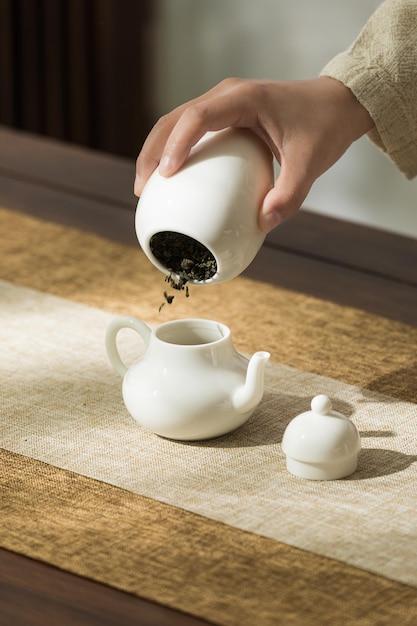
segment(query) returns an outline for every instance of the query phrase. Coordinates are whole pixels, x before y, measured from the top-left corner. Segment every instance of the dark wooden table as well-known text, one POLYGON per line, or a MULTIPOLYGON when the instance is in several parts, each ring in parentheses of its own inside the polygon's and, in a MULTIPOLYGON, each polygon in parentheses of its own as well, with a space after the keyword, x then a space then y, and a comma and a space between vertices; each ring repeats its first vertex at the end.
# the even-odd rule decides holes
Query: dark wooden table
MULTIPOLYGON (((301 211, 269 235, 261 251, 246 272, 247 276, 336 303, 357 308, 416 326, 417 322, 417 240, 323 216, 307 211, 301 211)), ((127 160, 0 128, 0 206, 71 226, 75 226, 133 246, 137 245, 133 222, 136 200, 133 194, 134 163, 127 160)), ((0 548, 0 626, 36 626, 42 624, 56 624, 60 626, 172 625, 191 626, 205 622, 16 554, 0 548)))

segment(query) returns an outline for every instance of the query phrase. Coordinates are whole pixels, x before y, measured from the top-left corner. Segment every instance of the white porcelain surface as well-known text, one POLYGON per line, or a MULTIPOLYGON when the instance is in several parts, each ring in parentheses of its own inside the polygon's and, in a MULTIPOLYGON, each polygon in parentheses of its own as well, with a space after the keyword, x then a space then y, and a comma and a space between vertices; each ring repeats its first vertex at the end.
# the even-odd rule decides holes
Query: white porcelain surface
POLYGON ((262 398, 265 365, 270 356, 268 352, 256 352, 249 361, 234 349, 229 328, 213 320, 195 319, 179 320, 165 323, 151 330, 144 322, 131 317, 117 317, 108 326, 106 337, 106 347, 109 358, 114 368, 123 378, 122 392, 126 407, 136 421, 149 430, 164 437, 179 440, 200 440, 219 436, 238 428, 250 417, 262 398), (145 346, 145 354, 129 368, 125 366, 119 354, 116 342, 118 332, 124 328, 131 328, 141 335, 145 346))
POLYGON ((360 435, 356 427, 349 418, 333 410, 331 401, 325 394, 314 397, 311 403, 311 410, 297 416, 288 425, 283 435, 282 447, 287 459, 287 470, 298 477, 314 480, 332 480, 342 478, 356 471, 358 454, 361 447, 360 435))
POLYGON ((154 256, 150 247, 150 240, 153 235, 162 231, 176 232, 189 236, 203 244, 215 257, 217 264, 217 273, 205 282, 220 283, 239 275, 252 261, 266 237, 259 229, 257 223, 258 211, 267 192, 273 185, 273 163, 271 153, 260 139, 251 132, 243 129, 226 129, 222 131, 207 133, 193 149, 191 155, 180 171, 168 178, 161 176, 157 169, 148 181, 138 202, 135 221, 136 232, 140 245, 153 264, 167 275, 168 271, 154 256))

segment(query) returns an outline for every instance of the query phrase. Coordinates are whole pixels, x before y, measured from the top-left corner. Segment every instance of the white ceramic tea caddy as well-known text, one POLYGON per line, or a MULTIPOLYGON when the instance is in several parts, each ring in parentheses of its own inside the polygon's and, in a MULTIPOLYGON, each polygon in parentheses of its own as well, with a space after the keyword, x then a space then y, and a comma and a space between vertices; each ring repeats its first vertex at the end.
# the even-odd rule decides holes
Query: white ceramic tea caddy
POLYGON ((256 352, 249 361, 234 349, 229 328, 216 321, 201 319, 185 319, 167 322, 152 329, 142 321, 131 317, 117 317, 109 323, 106 335, 106 348, 111 363, 116 371, 123 377, 122 392, 126 408, 137 422, 154 433, 170 439, 181 440, 198 440, 216 437, 232 431, 247 421, 263 397, 264 375, 265 366, 270 356, 268 352, 256 352), (139 333, 144 343, 145 351, 142 357, 127 369, 120 356, 116 341, 118 332, 124 328, 129 328, 139 333))
POLYGON ((273 186, 274 178, 272 154, 262 140, 249 130, 228 128, 220 131, 207 133, 195 146, 186 162, 178 172, 169 177, 162 177, 156 169, 147 182, 137 205, 135 224, 137 236, 142 249, 154 265, 164 273, 178 276, 182 269, 176 260, 162 255, 160 248, 163 237, 165 242, 164 249, 169 251, 172 247, 172 237, 182 236, 197 241, 214 261, 212 271, 202 279, 188 281, 195 284, 224 282, 240 274, 252 262, 266 237, 260 230, 257 223, 259 210, 266 194, 273 186))
POLYGON ((297 477, 313 480, 333 480, 342 478, 351 474, 356 470, 358 455, 361 448, 361 442, 359 433, 356 427, 349 418, 333 410, 331 401, 326 395, 318 395, 311 401, 311 410, 297 416, 289 423, 284 433, 282 444, 283 451, 286 455, 287 467, 288 471, 297 477))

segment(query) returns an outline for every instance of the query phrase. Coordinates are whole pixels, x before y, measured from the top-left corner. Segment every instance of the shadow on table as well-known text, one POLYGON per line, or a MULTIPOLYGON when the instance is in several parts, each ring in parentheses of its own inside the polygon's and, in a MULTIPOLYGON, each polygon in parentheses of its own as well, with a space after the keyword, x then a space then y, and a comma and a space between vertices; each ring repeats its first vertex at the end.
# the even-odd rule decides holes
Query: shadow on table
MULTIPOLYGON (((179 442, 183 445, 216 448, 229 448, 263 446, 281 443, 285 429, 291 420, 301 413, 310 410, 311 396, 300 396, 270 393, 266 392, 261 404, 247 422, 234 431, 214 439, 184 442, 179 442)), ((352 405, 344 401, 336 400, 333 404, 334 409, 346 415, 351 415, 353 411, 352 405)))
POLYGON ((378 392, 384 394, 393 396, 395 398, 417 403, 417 361, 407 366, 374 379, 367 386, 368 392, 378 392))
MULTIPOLYGON (((183 445, 214 448, 247 448, 280 444, 285 430, 290 421, 298 414, 310 409, 311 398, 291 395, 266 393, 261 405, 247 422, 235 431, 214 439, 199 441, 179 442, 183 445)), ((406 469, 413 463, 417 461, 417 455, 408 455, 398 451, 384 448, 362 448, 358 460, 358 469, 346 480, 363 480, 397 473, 406 469)), ((360 432, 361 439, 370 438, 392 438, 397 434, 391 430, 369 430, 360 432)), ((349 417, 353 412, 353 406, 347 402, 337 399, 333 404, 335 410, 349 417)))
POLYGON ((361 480, 385 476, 397 473, 406 469, 412 464, 417 461, 417 455, 409 455, 396 451, 387 449, 363 448, 360 453, 358 459, 358 467, 356 471, 345 480, 361 480))

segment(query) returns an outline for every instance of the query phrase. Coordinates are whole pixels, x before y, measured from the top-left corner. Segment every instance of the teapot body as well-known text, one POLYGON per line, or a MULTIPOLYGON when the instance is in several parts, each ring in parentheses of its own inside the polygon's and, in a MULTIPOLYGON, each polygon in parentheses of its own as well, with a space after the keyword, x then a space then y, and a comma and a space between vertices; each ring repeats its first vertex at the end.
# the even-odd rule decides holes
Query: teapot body
POLYGON ((128 370, 123 380, 122 389, 123 397, 126 407, 134 419, 144 427, 158 434, 171 439, 192 440, 204 439, 224 434, 240 426, 250 416, 236 411, 232 404, 232 390, 244 384, 248 361, 226 345, 214 351, 208 347, 196 351, 192 350, 178 351, 175 346, 161 355, 156 344, 150 346, 144 356, 128 370))
MULTIPOLYGON (((133 329, 135 323, 145 326, 142 322, 133 318, 116 318, 108 329, 107 344, 109 357, 116 369, 123 375, 122 392, 124 403, 131 416, 142 426, 158 435, 171 439, 182 440, 198 440, 220 436, 241 426, 252 414, 262 396, 263 380, 261 394, 253 398, 253 402, 240 403, 235 401, 237 390, 245 389, 249 360, 235 350, 232 343, 230 331, 225 325, 209 320, 180 320, 163 324, 146 333, 144 355, 124 372, 119 366, 124 367, 115 347, 115 337, 119 329, 129 324, 133 329)), ((139 332, 143 326, 134 328, 139 332)))

